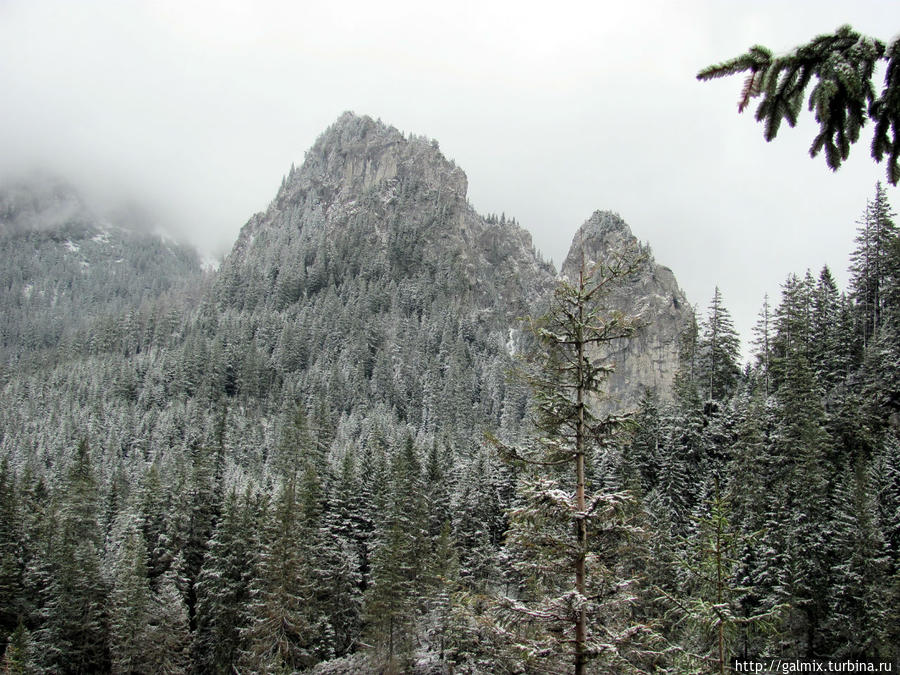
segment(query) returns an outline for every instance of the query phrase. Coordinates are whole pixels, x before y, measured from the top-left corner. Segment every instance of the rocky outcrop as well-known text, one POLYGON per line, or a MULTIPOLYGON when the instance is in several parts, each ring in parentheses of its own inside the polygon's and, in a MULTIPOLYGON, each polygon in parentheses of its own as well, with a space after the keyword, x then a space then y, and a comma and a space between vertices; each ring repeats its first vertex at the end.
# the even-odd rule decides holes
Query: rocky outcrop
MULTIPOLYGON (((217 282, 218 302, 238 310, 303 312, 331 292, 343 303, 384 306, 418 306, 415 318, 425 329, 441 315, 454 317, 462 325, 480 326, 486 341, 483 349, 517 350, 522 316, 540 314, 556 282, 555 272, 535 250, 529 233, 513 221, 478 215, 466 199, 467 181, 465 173, 442 154, 436 141, 408 135, 368 117, 345 113, 313 144, 300 168, 292 168, 266 212, 255 215, 243 228, 236 245, 224 263, 217 282), (398 299, 412 288, 415 301, 398 299)), ((610 383, 611 394, 624 406, 634 406, 645 386, 657 389, 664 398, 670 389, 677 366, 677 339, 692 312, 671 271, 647 258, 638 275, 614 294, 614 306, 630 314, 639 313, 644 325, 639 334, 615 348, 616 371, 610 383)), ((594 260, 637 241, 619 216, 597 211, 579 231, 561 273, 571 275, 583 253, 594 260)), ((365 319, 389 334, 390 315, 365 319)), ((354 317, 344 323, 355 325, 365 317, 354 317)))
POLYGON ((638 318, 639 329, 630 339, 618 341, 596 357, 610 360, 616 368, 609 380, 610 406, 616 409, 634 408, 645 389, 654 389, 663 400, 669 398, 678 364, 678 349, 679 337, 692 319, 692 310, 677 282, 671 269, 656 263, 648 247, 640 244, 619 214, 598 210, 577 230, 560 275, 575 279, 583 262, 600 261, 629 250, 639 252, 641 259, 637 272, 613 287, 608 297, 608 307, 638 318))
POLYGON ((451 285, 474 302, 474 309, 502 309, 509 320, 530 310, 530 301, 546 294, 553 284, 553 270, 535 251, 530 234, 514 222, 491 220, 476 213, 466 199, 467 181, 465 173, 440 152, 437 142, 418 136, 406 136, 396 129, 368 117, 345 113, 316 141, 299 169, 292 168, 266 212, 254 216, 243 228, 236 245, 223 266, 221 282, 225 298, 240 305, 259 302, 277 301, 277 278, 290 277, 299 290, 294 299, 320 289, 319 274, 330 275, 339 287, 346 272, 397 281, 423 274, 441 279, 453 278, 451 285))

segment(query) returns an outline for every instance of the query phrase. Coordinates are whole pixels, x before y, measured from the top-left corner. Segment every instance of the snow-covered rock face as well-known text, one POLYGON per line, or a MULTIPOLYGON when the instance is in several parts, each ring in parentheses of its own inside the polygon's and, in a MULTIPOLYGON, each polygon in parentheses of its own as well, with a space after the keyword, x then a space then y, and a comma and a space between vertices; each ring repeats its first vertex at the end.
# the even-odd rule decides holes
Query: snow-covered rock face
MULTIPOLYGON (((419 136, 408 136, 371 118, 345 113, 314 143, 301 167, 291 170, 268 209, 250 219, 219 273, 218 298, 227 305, 281 309, 293 302, 307 302, 330 285, 341 286, 349 274, 363 276, 373 289, 401 286, 406 278, 446 286, 447 294, 462 312, 497 332, 497 345, 505 351, 518 349, 510 346, 510 329, 521 330, 520 317, 542 314, 556 281, 553 269, 535 252, 530 234, 513 221, 480 216, 466 200, 467 180, 463 171, 441 154, 437 142, 419 136)), ((645 387, 657 387, 665 397, 677 367, 677 339, 691 311, 670 270, 648 260, 637 280, 616 297, 616 306, 628 313, 640 312, 647 327, 624 346, 612 384, 613 394, 631 406, 645 387)), ((579 231, 562 271, 571 274, 582 247, 589 258, 600 259, 636 240, 620 217, 598 211, 579 231)))
POLYGON ((440 190, 442 194, 465 200, 467 189, 467 179, 463 171, 443 157, 436 142, 423 137, 406 137, 396 129, 365 116, 344 113, 317 141, 308 153, 300 170, 292 173, 277 200, 290 199, 300 193, 314 193, 327 204, 356 197, 389 184, 393 181, 408 181, 412 179, 440 190))
POLYGON ((463 171, 442 155, 436 142, 423 137, 402 135, 398 130, 366 117, 345 113, 310 149, 302 166, 291 170, 266 212, 255 215, 244 227, 223 268, 223 281, 231 285, 226 294, 246 306, 246 294, 239 279, 270 279, 254 293, 254 303, 273 298, 278 277, 289 276, 303 286, 321 268, 362 271, 366 277, 398 282, 403 278, 446 268, 474 303, 471 311, 498 310, 510 319, 532 311, 531 301, 546 294, 553 285, 553 268, 539 258, 528 232, 514 223, 481 217, 466 201, 467 179, 463 171))
POLYGON ((571 279, 577 278, 582 261, 607 260, 613 252, 621 252, 631 248, 639 248, 644 255, 637 274, 615 287, 609 297, 609 306, 626 314, 639 317, 639 330, 631 339, 612 346, 607 354, 597 354, 614 362, 615 370, 610 379, 610 391, 613 398, 612 407, 633 408, 645 388, 655 389, 663 399, 669 398, 678 364, 679 337, 692 321, 692 310, 670 269, 656 263, 648 247, 641 247, 628 226, 617 214, 597 210, 576 233, 560 274, 571 279))

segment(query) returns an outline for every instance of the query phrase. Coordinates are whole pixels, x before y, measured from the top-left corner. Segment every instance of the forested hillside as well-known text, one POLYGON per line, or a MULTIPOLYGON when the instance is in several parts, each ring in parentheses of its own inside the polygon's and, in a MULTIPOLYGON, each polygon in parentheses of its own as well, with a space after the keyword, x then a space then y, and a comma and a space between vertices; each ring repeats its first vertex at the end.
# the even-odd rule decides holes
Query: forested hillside
POLYGON ((674 404, 662 406, 652 394, 644 399, 636 418, 637 430, 625 452, 621 479, 640 496, 655 537, 659 575, 647 575, 669 601, 664 623, 680 646, 716 657, 718 630, 723 632, 727 655, 773 654, 790 658, 883 659, 897 664, 900 635, 900 469, 898 364, 900 360, 900 244, 885 190, 880 184, 858 223, 857 248, 851 253, 852 283, 844 292, 838 289, 829 269, 790 275, 783 283, 780 303, 764 302, 754 334, 752 363, 740 368, 738 339, 718 288, 698 326, 685 335, 674 404))
POLYGON ((52 209, 4 196, 1 301, 4 315, 0 417, 0 645, 8 672, 141 673, 572 672, 720 672, 734 656, 900 659, 900 246, 886 192, 879 186, 860 220, 850 289, 838 289, 828 269, 787 278, 780 301, 764 304, 749 365, 740 363, 740 343, 719 290, 696 319, 670 270, 659 266, 618 216, 600 211, 584 223, 559 279, 514 219, 478 215, 466 199, 466 176, 427 139, 406 135, 368 118, 346 114, 316 142, 299 168, 292 168, 269 207, 249 220, 218 272, 204 275, 193 255, 160 239, 91 223, 68 205, 51 221, 33 216, 52 209), (568 420, 580 410, 591 431, 573 446, 568 420), (605 336, 567 362, 564 351, 588 334, 605 336), (582 377, 577 386, 561 377, 574 363, 582 377), (553 320, 553 309, 570 300, 575 311, 553 320), (609 396, 633 405, 633 416, 608 402, 609 396), (567 467, 581 455, 581 474, 567 467))
POLYGON ((133 351, 136 345, 125 345, 136 333, 156 331, 155 322, 175 321, 187 289, 198 290, 202 271, 197 253, 174 242, 135 228, 127 219, 112 222, 93 211, 73 186, 48 175, 35 175, 0 187, 0 253, 3 263, 0 269, 0 299, 3 321, 0 330, 0 381, 4 381, 11 368, 20 373, 36 365, 48 365, 68 359, 72 354, 105 351, 112 342, 122 343, 124 352, 133 351))

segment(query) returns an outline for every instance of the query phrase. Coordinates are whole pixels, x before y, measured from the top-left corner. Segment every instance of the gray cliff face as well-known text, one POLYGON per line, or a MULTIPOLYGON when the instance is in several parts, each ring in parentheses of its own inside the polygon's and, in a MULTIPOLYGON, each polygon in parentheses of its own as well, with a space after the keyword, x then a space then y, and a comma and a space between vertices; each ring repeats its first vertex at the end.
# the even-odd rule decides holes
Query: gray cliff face
MULTIPOLYGON (((488 340, 506 353, 520 349, 521 317, 542 314, 556 281, 554 271, 535 251, 530 234, 514 222, 482 217, 466 200, 467 178, 463 171, 442 155, 435 140, 405 134, 369 117, 345 113, 316 141, 299 169, 292 168, 268 209, 249 220, 219 272, 216 298, 223 306, 245 311, 296 311, 303 306, 312 307, 333 290, 342 301, 378 305, 370 297, 389 298, 396 306, 407 292, 427 301, 417 317, 424 327, 436 315, 455 316, 461 323, 481 326, 492 337, 488 340)), ((625 405, 633 407, 644 387, 653 387, 666 397, 677 366, 678 337, 692 313, 670 270, 648 259, 637 278, 614 296, 615 306, 629 313, 640 312, 645 325, 641 333, 616 349, 618 369, 611 381, 612 394, 625 405)), ((561 273, 576 271, 582 245, 587 256, 595 259, 636 240, 619 216, 598 212, 579 231, 561 273)))
MULTIPOLYGON (((287 275, 299 279, 306 295, 320 283, 313 278, 325 267, 339 286, 345 273, 396 280, 422 275, 447 279, 478 309, 502 309, 508 320, 531 311, 530 300, 544 296, 552 286, 552 269, 535 251, 530 234, 514 223, 489 220, 476 213, 466 199, 467 181, 465 173, 442 155, 436 142, 422 137, 402 135, 398 130, 368 117, 345 113, 313 145, 300 169, 292 169, 266 212, 255 215, 244 227, 222 270, 226 287, 234 279, 268 278, 271 283, 251 304, 269 296, 279 277, 287 275)), ((239 296, 238 304, 247 305, 246 291, 231 284, 226 295, 239 296)))
POLYGON ((692 310, 670 269, 655 262, 647 247, 641 247, 628 226, 617 214, 597 210, 576 233, 560 274, 571 279, 577 278, 582 259, 588 262, 608 259, 612 252, 622 252, 630 247, 640 249, 645 256, 636 274, 615 287, 609 296, 609 307, 639 318, 639 331, 630 339, 620 341, 600 356, 607 358, 616 365, 610 380, 611 407, 615 409, 634 408, 644 389, 653 389, 664 399, 670 398, 678 361, 679 337, 692 319, 692 310))

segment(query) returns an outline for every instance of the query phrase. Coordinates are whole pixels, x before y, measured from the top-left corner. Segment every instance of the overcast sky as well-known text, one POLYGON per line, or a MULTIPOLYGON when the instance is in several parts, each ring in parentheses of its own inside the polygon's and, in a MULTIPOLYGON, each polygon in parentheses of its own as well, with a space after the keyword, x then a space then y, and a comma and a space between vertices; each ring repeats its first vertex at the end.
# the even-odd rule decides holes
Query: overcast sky
MULTIPOLYGON (((457 0, 451 3, 344 0, 340 2, 0 0, 0 174, 41 167, 57 172, 108 200, 124 194, 155 206, 168 227, 209 252, 225 253, 251 214, 265 209, 293 161, 299 165, 317 136, 346 109, 379 118, 401 130, 433 137, 469 176, 469 199, 480 212, 506 212, 533 233, 537 248, 559 265, 577 228, 597 209, 616 210, 654 251, 658 261, 672 268, 691 302, 704 312, 718 284, 741 332, 747 337, 766 293, 776 301, 785 276, 828 264, 843 286, 857 221, 885 170, 869 158, 867 132, 844 167, 835 174, 806 154, 815 129, 810 118, 767 145, 751 113, 736 114, 740 77, 700 84, 694 77, 701 68, 737 55, 758 42, 780 52, 845 23, 887 41, 900 30, 900 3, 892 1, 607 1, 538 3, 457 0)), ((896 209, 898 190, 891 186, 888 195, 896 209)))

